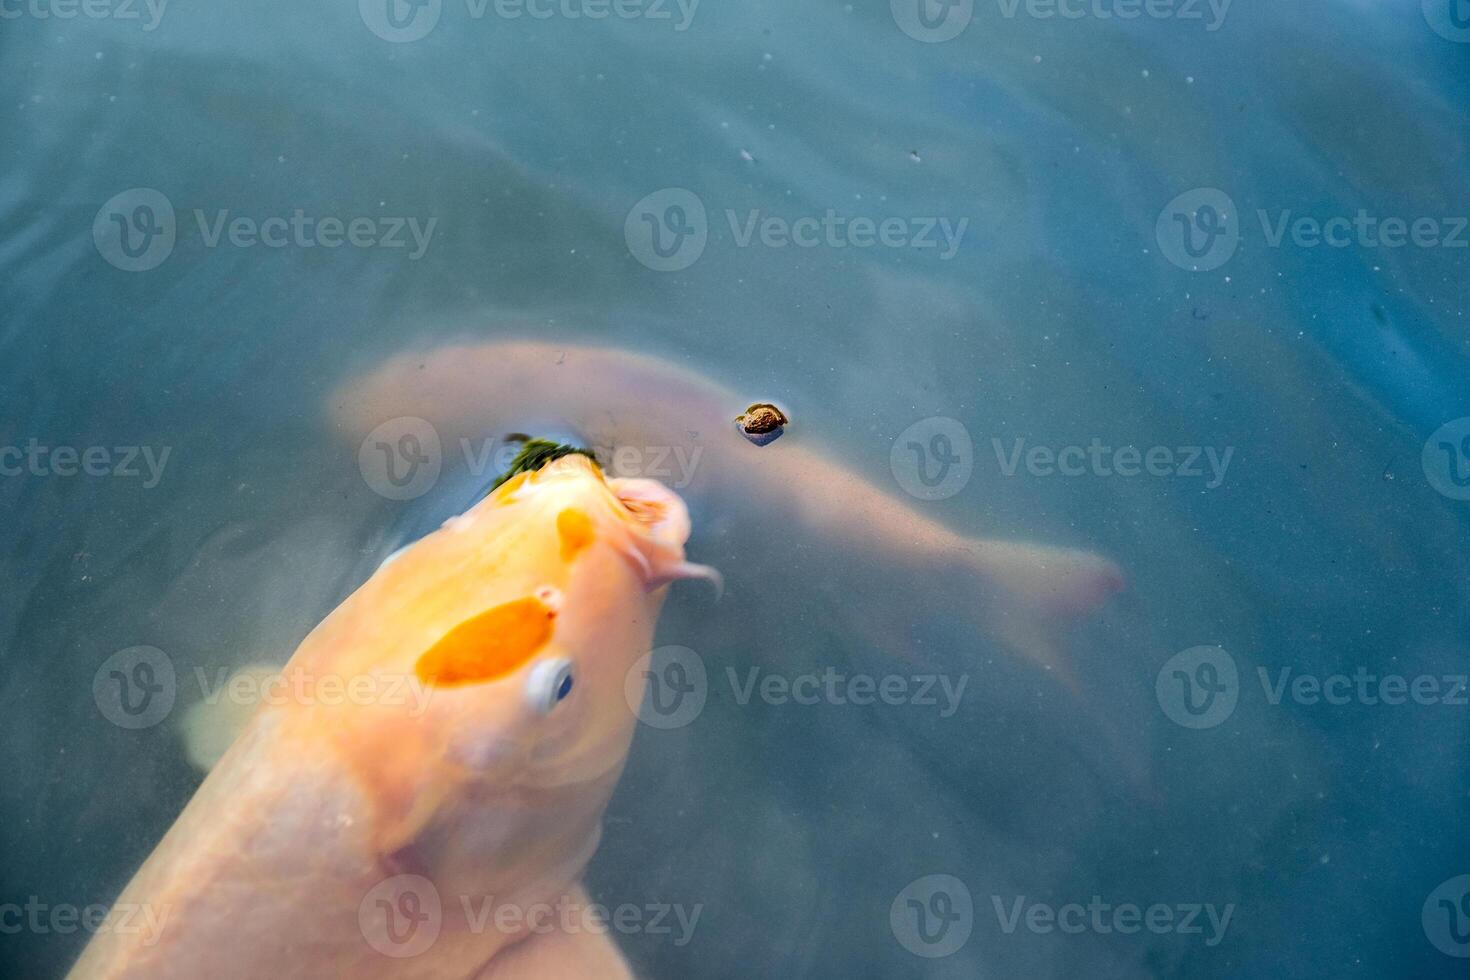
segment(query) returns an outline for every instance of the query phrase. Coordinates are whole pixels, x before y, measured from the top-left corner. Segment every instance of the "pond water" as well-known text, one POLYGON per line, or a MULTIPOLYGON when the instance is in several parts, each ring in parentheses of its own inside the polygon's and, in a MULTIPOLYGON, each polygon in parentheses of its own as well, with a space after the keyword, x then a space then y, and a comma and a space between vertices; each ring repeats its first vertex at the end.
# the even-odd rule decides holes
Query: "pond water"
POLYGON ((638 910, 615 938, 638 975, 652 977, 1451 977, 1470 954, 1470 628, 1470 247, 1470 8, 1461 0, 865 2, 334 0, 327 4, 0 0, 0 690, 8 762, 0 786, 0 943, 6 976, 63 976, 89 936, 62 913, 111 903, 199 785, 178 724, 212 679, 250 662, 279 662, 392 551, 465 507, 494 475, 511 431, 587 440, 645 408, 678 419, 686 397, 777 402, 792 424, 753 460, 807 453, 878 489, 893 506, 865 526, 826 469, 697 480, 673 436, 628 465, 683 492, 694 518, 689 557, 720 567, 727 594, 675 585, 655 642, 688 650, 706 670, 703 710, 678 726, 641 725, 586 882, 598 903, 638 910), (647 354, 673 366, 665 382, 630 374, 621 404, 593 405, 550 370, 527 387, 528 417, 463 371, 430 383, 467 426, 444 435, 431 486, 400 494, 374 478, 363 433, 333 409, 392 358, 514 341, 647 354), (915 517, 967 536, 1081 550, 1117 563, 1127 588, 1082 610, 971 616, 979 602, 946 565, 881 561, 862 545, 915 517), (135 728, 105 709, 109 658, 141 646, 172 668, 171 705, 135 728), (844 540, 816 533, 792 509, 853 517, 844 540))

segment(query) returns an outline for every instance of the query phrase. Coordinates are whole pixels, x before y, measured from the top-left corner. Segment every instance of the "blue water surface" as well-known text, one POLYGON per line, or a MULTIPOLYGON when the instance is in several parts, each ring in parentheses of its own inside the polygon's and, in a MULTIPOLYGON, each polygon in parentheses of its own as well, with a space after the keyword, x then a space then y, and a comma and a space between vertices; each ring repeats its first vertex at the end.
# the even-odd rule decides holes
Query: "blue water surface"
POLYGON ((588 881, 598 901, 703 909, 688 942, 642 929, 616 938, 644 977, 1365 978, 1464 977, 1469 946, 1470 716, 1454 680, 1470 671, 1470 342, 1470 10, 1462 0, 1329 0, 1179 4, 705 0, 594 20, 572 1, 517 18, 464 0, 144 5, 105 0, 70 18, 61 0, 0 0, 0 447, 54 446, 169 449, 157 478, 8 470, 0 479, 0 707, 7 751, 0 806, 0 973, 60 977, 88 938, 5 910, 110 903, 198 786, 174 721, 121 729, 100 712, 93 677, 112 654, 141 644, 165 651, 182 675, 283 657, 389 553, 473 499, 479 476, 452 468, 434 493, 402 503, 375 494, 325 411, 329 393, 400 352, 523 337, 642 351, 799 410, 792 433, 924 515, 969 533, 1093 550, 1127 570, 1128 590, 1066 634, 1073 688, 962 623, 937 582, 842 566, 804 540, 695 497, 691 556, 721 565, 729 596, 675 588, 658 639, 697 650, 715 679, 746 670, 967 676, 966 696, 951 716, 909 705, 739 703, 726 688, 684 729, 640 731, 588 881), (1028 446, 1198 447, 1231 452, 1223 478, 1005 470, 1016 439, 1028 446), (424 247, 257 245, 211 237, 221 212, 258 221, 295 214, 435 223, 424 247), (964 226, 955 248, 745 240, 749 215, 791 221, 827 215, 964 226), (906 493, 892 454, 901 432, 934 417, 956 420, 970 439, 971 478, 954 496, 927 501, 906 493), (1231 909, 1222 930, 1039 928, 1012 909, 1094 904, 1231 909), (1274 688, 1283 676, 1430 678, 1438 695, 1393 705, 1353 689, 1340 705, 1274 688), (1222 681, 1172 657, 1217 646, 1236 670, 1228 715, 1175 717, 1222 681), (865 632, 865 612, 888 596, 911 609, 903 651, 865 632), (932 946, 960 894, 970 896, 957 949, 932 946), (1390 218, 1423 234, 1392 248, 1381 237, 1390 218), (670 188, 692 194, 705 213, 670 212, 670 188), (1339 220, 1337 245, 1292 222, 1339 220))

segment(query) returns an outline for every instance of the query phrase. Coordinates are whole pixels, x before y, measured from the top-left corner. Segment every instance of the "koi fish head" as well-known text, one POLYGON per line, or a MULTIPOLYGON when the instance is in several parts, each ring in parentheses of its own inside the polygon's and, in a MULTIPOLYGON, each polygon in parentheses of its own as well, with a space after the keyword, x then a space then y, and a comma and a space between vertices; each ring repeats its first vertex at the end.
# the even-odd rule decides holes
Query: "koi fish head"
POLYGON ((686 508, 676 495, 652 480, 606 480, 594 462, 574 454, 513 477, 463 517, 451 520, 441 534, 483 540, 475 549, 482 580, 494 583, 493 603, 475 609, 414 659, 414 675, 443 700, 488 701, 473 714, 478 728, 493 715, 504 720, 490 740, 468 740, 466 763, 478 767, 497 764, 506 750, 525 764, 518 777, 539 786, 574 782, 620 767, 632 729, 631 713, 623 692, 626 673, 647 649, 668 582, 687 577, 718 578, 712 570, 686 562, 683 549, 691 528, 686 508))
POLYGON ((410 845, 461 861, 511 853, 528 862, 543 850, 565 854, 595 845, 596 826, 623 766, 637 720, 624 692, 627 675, 649 646, 668 582, 687 577, 719 578, 711 569, 686 563, 683 548, 691 527, 686 509, 679 497, 652 480, 607 480, 592 460, 572 454, 512 477, 480 502, 386 564, 309 638, 295 660, 350 677, 403 678, 424 695, 422 704, 347 706, 317 720, 317 734, 339 752, 377 810, 383 850, 410 845))

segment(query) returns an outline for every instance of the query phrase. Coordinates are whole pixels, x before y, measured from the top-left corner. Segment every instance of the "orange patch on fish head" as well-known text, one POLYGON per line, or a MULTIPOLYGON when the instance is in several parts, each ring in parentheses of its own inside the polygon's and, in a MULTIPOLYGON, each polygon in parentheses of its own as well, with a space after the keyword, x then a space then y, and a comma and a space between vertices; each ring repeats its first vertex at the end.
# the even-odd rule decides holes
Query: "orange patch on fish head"
POLYGON ((516 493, 528 480, 530 476, 530 471, 523 471, 512 476, 493 491, 492 496, 498 503, 510 503, 516 493))
POLYGON ((425 683, 441 687, 480 683, 508 676, 532 659, 550 640, 557 611, 540 596, 528 596, 498 605, 455 626, 416 661, 415 674, 425 683))
POLYGON ((595 537, 595 532, 592 521, 585 512, 575 508, 567 508, 559 512, 556 522, 560 546, 560 554, 563 561, 570 562, 578 553, 591 544, 595 537))

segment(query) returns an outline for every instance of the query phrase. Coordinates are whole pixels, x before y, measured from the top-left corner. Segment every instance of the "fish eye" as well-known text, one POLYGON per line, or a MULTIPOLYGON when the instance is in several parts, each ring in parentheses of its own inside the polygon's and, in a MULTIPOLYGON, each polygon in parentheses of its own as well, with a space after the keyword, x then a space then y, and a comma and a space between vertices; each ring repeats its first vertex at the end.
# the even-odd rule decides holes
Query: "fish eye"
POLYGON ((541 714, 547 714, 562 700, 570 694, 574 686, 573 667, 571 660, 563 656, 541 660, 535 664, 528 675, 525 694, 529 707, 541 714))

